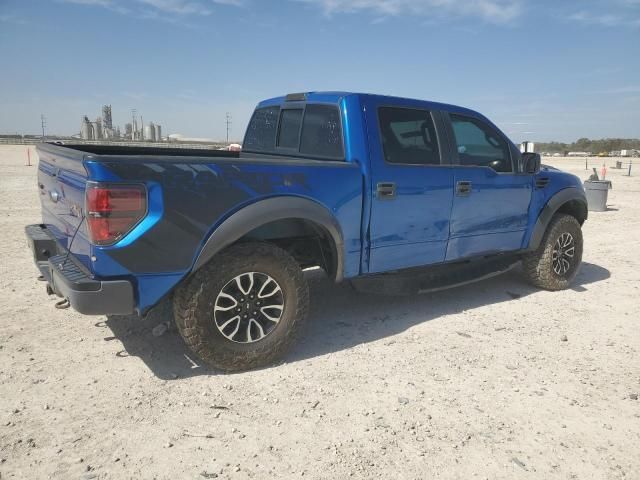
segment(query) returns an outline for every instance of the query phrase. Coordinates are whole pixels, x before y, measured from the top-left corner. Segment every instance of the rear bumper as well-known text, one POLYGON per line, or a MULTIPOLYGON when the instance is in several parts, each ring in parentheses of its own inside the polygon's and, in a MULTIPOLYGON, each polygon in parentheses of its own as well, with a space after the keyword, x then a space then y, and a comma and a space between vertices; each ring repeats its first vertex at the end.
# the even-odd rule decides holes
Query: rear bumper
POLYGON ((30 225, 25 228, 28 244, 34 256, 34 262, 55 294, 68 300, 71 306, 80 313, 90 315, 125 315, 134 313, 135 306, 133 285, 128 280, 98 280, 93 277, 78 260, 59 244, 44 225, 30 225))

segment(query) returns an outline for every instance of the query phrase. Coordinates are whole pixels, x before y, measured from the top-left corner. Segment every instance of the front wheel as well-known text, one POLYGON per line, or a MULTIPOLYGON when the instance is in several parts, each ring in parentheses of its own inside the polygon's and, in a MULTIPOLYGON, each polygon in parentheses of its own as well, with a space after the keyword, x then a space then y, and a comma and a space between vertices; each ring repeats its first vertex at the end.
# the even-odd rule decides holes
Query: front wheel
POLYGON ((554 291, 568 288, 577 275, 581 263, 583 250, 583 238, 580 224, 573 216, 562 214, 557 214, 552 219, 538 249, 534 252, 527 254, 523 260, 524 273, 528 280, 537 287, 554 291))
POLYGON ((174 298, 174 315, 178 329, 188 346, 208 365, 226 371, 241 371, 270 364, 284 354, 292 344, 307 314, 309 299, 308 288, 302 272, 295 260, 285 251, 273 245, 265 243, 245 243, 230 247, 218 255, 178 289, 174 298))

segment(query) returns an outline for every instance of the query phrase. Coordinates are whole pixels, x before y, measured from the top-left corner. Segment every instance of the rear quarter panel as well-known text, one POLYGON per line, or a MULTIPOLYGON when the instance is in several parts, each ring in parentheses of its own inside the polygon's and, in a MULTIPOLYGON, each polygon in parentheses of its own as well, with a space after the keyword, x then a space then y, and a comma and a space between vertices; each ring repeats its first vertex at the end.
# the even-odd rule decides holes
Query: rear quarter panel
POLYGON ((362 172, 357 164, 349 162, 267 159, 256 161, 251 160, 172 157, 163 157, 156 160, 145 157, 111 158, 102 156, 99 161, 85 161, 92 180, 144 183, 149 187, 161 185, 162 215, 148 230, 129 234, 112 247, 92 247, 96 259, 93 268, 98 276, 118 277, 135 273, 139 288, 141 308, 153 304, 189 272, 208 237, 226 218, 249 204, 268 198, 282 196, 297 196, 317 202, 332 213, 341 227, 344 241, 345 277, 359 274, 361 245, 361 217, 363 197, 362 172))

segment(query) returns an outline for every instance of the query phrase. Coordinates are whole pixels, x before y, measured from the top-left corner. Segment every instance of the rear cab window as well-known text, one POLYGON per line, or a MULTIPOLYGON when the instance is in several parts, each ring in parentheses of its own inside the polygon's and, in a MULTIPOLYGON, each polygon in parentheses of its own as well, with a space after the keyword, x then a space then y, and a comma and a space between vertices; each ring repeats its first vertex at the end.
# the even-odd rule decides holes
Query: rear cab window
POLYGON ((300 130, 303 114, 303 109, 283 109, 280 114, 279 131, 278 135, 277 146, 281 148, 288 148, 297 149, 299 145, 300 134, 300 130))
POLYGON ((280 110, 280 106, 260 108, 255 110, 246 132, 243 147, 244 150, 255 152, 271 153, 275 151, 275 142, 276 132, 280 110))
POLYGON ((343 134, 339 106, 328 104, 310 104, 287 105, 258 108, 254 113, 248 127, 243 148, 244 152, 277 154, 323 160, 344 160, 344 153, 343 134))
POLYGON ((318 105, 310 104, 305 110, 301 138, 300 153, 307 155, 329 158, 344 159, 343 138, 339 112, 337 107, 326 105, 318 105))

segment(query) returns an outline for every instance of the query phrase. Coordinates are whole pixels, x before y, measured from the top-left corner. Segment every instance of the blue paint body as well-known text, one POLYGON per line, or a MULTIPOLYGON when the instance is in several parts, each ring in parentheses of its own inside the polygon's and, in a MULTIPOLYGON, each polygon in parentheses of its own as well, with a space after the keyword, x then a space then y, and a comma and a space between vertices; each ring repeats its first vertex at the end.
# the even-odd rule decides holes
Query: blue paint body
MULTIPOLYGON (((215 157, 94 155, 67 149, 59 149, 53 154, 45 149, 40 151, 39 179, 43 221, 67 249, 98 279, 127 279, 134 284, 138 312, 145 312, 188 276, 208 238, 233 214, 264 199, 279 197, 296 197, 311 200, 327 210, 339 225, 343 241, 343 278, 436 264, 501 252, 516 252, 527 248, 536 221, 547 202, 559 191, 572 187, 583 188, 578 178, 554 169, 543 169, 536 175, 521 173, 498 173, 487 167, 465 167, 457 164, 455 152, 443 132, 438 132, 442 165, 402 165, 385 163, 376 110, 382 106, 395 106, 439 112, 465 115, 493 124, 476 112, 455 106, 423 101, 371 95, 330 92, 307 94, 306 103, 334 104, 340 108, 345 150, 345 161, 282 160, 275 154, 260 159, 215 157), (90 244, 82 217, 86 181, 145 184, 148 192, 148 214, 136 227, 112 246, 97 246, 90 244), (376 194, 376 184, 391 181, 396 185, 395 199, 381 199, 376 194), (455 195, 457 181, 472 181, 472 193, 466 196, 455 195), (550 183, 543 189, 535 189, 535 176, 548 178, 550 183), (59 197, 54 202, 51 191, 59 197)), ((285 104, 285 97, 262 101, 257 107, 285 104)), ((509 140, 513 162, 519 166, 519 152, 509 140)))

